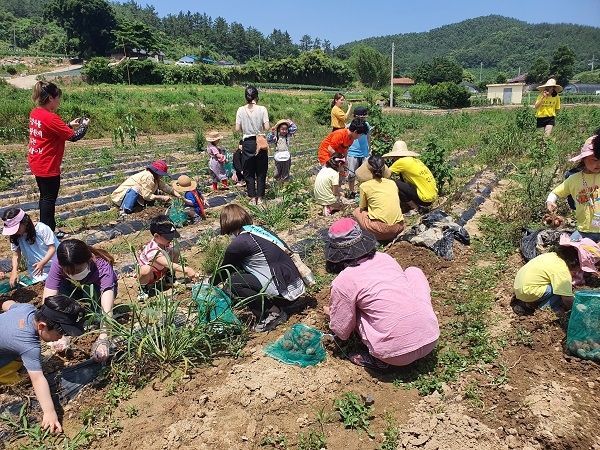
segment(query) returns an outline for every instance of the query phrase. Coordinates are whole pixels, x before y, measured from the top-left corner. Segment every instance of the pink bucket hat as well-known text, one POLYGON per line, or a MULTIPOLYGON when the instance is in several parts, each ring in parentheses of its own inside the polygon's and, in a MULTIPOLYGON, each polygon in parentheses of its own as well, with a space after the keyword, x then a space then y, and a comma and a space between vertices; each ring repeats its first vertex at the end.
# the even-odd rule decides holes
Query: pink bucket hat
POLYGON ((20 208, 18 214, 14 217, 10 219, 3 221, 3 229, 2 234, 4 235, 11 236, 18 232, 21 220, 25 217, 25 212, 20 208))
POLYGON ((588 238, 582 238, 578 241, 572 241, 569 235, 563 233, 560 237, 559 244, 563 246, 571 246, 576 248, 579 257, 581 269, 585 272, 596 273, 597 271, 595 264, 600 260, 600 247, 592 240, 588 238))
POLYGON ((593 139, 597 136, 595 135, 590 137, 585 141, 585 142, 580 151, 580 154, 570 159, 570 161, 575 162, 580 160, 588 156, 590 156, 594 154, 594 149, 592 143, 593 139))

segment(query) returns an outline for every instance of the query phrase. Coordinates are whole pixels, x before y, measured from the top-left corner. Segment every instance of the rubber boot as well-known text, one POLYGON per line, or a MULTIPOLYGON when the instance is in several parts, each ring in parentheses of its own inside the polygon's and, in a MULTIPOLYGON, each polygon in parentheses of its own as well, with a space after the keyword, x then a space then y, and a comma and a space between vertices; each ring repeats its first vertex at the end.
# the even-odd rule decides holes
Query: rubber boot
POLYGON ((213 192, 217 192, 218 190, 218 183, 214 182, 212 184, 212 188, 213 192))
POLYGON ((228 182, 228 180, 224 180, 222 181, 223 187, 223 189, 229 189, 228 182))

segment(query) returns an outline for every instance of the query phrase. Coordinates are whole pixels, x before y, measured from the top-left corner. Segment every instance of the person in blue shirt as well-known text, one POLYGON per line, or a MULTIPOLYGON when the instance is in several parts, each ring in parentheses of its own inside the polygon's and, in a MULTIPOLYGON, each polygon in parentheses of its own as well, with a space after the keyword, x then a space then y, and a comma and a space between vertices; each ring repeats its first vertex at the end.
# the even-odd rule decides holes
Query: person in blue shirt
POLYGON ((364 121, 367 131, 357 139, 356 138, 349 148, 347 155, 348 179, 349 191, 348 198, 352 199, 356 198, 355 184, 356 178, 355 172, 370 155, 370 126, 368 122, 366 122, 367 116, 367 108, 361 106, 355 108, 353 116, 357 119, 364 121))

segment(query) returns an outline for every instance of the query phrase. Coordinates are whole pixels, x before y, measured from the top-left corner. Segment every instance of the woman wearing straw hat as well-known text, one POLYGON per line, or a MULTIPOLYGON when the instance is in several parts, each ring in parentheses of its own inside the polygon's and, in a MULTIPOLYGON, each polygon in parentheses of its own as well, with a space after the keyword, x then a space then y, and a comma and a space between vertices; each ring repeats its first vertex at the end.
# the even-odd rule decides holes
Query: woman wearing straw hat
POLYGON ((171 194, 180 199, 181 195, 170 186, 162 181, 162 177, 167 176, 168 167, 165 161, 157 160, 144 170, 128 177, 111 195, 111 201, 120 207, 120 213, 118 221, 123 221, 127 215, 140 210, 147 204, 150 205, 156 200, 170 201, 171 194), (167 193, 168 195, 162 195, 156 194, 158 190, 167 193))
POLYGON ((410 211, 418 211, 419 207, 428 207, 438 198, 438 191, 435 178, 430 170, 419 158, 419 154, 408 150, 406 142, 399 140, 394 143, 392 151, 382 156, 385 158, 390 158, 395 161, 390 167, 391 173, 400 176, 396 181, 398 187, 402 213, 410 215, 415 213, 410 211))
POLYGON ((557 112, 560 108, 560 97, 557 95, 563 90, 562 86, 558 85, 555 79, 551 78, 544 84, 537 87, 536 89, 541 92, 538 96, 534 106, 536 110, 536 128, 538 129, 543 128, 545 138, 550 135, 555 124, 555 120, 557 112))
POLYGON ((357 223, 349 218, 343 218, 333 223, 328 230, 328 241, 324 249, 327 272, 338 274, 332 282, 329 306, 323 308, 325 313, 330 316, 330 328, 341 340, 347 340, 353 331, 357 332, 368 351, 352 354, 348 356, 352 364, 383 371, 391 366, 405 366, 427 355, 435 348, 440 332, 437 318, 431 304, 430 286, 422 270, 415 267, 402 268, 390 255, 376 251, 377 242, 371 233, 361 230, 357 223))
POLYGON ((353 211, 353 215, 361 228, 370 232, 380 241, 387 241, 393 239, 404 230, 404 220, 397 195, 398 189, 396 183, 390 179, 391 173, 380 155, 371 155, 367 161, 356 170, 356 175, 362 182, 359 188, 360 198, 359 207, 353 211))

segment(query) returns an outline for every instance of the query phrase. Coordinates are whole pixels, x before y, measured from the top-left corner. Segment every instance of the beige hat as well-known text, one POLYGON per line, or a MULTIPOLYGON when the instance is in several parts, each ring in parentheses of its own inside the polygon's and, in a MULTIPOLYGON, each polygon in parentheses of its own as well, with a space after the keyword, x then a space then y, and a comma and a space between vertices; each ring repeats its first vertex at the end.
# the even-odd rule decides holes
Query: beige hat
POLYGON ((540 91, 542 91, 547 87, 554 87, 554 88, 558 94, 559 93, 563 91, 563 90, 562 86, 558 85, 555 79, 551 78, 543 85, 538 86, 536 89, 540 91))
POLYGON ((206 141, 211 142, 218 141, 223 139, 223 136, 217 131, 211 131, 207 133, 206 137, 206 141))
POLYGON ((381 156, 385 158, 388 157, 404 157, 408 156, 419 157, 419 154, 415 152, 409 151, 405 142, 398 139, 394 144, 392 151, 381 156))
POLYGON ((174 190, 181 193, 195 190, 197 186, 196 181, 192 180, 189 176, 185 175, 180 175, 176 181, 172 181, 172 185, 174 190))
MULTIPOLYGON (((365 182, 373 179, 373 174, 368 163, 368 160, 365 160, 363 164, 355 171, 355 175, 359 182, 365 182)), ((390 170, 387 165, 384 165, 383 172, 383 178, 387 178, 390 179, 392 174, 390 170)))

